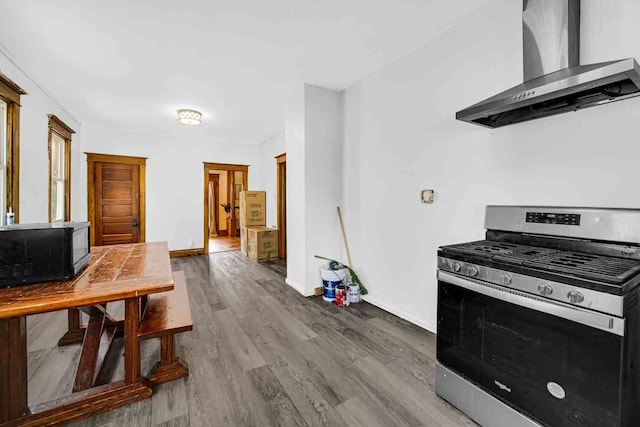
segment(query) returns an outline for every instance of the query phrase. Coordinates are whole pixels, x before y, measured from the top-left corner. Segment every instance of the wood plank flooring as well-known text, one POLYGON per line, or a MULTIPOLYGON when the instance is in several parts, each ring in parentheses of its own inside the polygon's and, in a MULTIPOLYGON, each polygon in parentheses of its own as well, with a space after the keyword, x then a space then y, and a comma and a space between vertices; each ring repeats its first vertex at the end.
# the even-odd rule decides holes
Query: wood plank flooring
POLYGON ((230 251, 235 251, 240 250, 240 237, 218 236, 214 237, 210 237, 209 244, 209 253, 216 253, 230 251))
MULTIPOLYGON (((176 342, 177 355, 189 363, 190 377, 155 387, 153 398, 78 422, 74 426, 328 426, 475 426, 473 422, 434 394, 435 338, 433 334, 366 303, 340 308, 316 298, 304 298, 284 283, 286 265, 281 261, 257 264, 235 251, 203 256, 172 259, 172 269, 185 271, 194 322, 193 331, 179 335, 176 342)), ((35 403, 70 394, 80 346, 57 347, 56 342, 65 329, 66 312, 56 312, 30 317, 28 321, 29 356, 29 401, 35 403)), ((100 378, 123 378, 122 339, 116 339, 100 378)), ((158 339, 143 342, 143 372, 147 372, 159 355, 158 339)), ((109 310, 121 310, 117 305, 109 310)))

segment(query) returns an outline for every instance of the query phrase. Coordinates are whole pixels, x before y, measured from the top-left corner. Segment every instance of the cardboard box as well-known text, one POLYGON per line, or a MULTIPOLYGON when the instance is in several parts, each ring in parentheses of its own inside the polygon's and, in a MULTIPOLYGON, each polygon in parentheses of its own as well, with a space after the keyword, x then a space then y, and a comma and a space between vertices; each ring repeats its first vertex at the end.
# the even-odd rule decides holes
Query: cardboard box
POLYGON ((240 226, 250 227, 257 226, 266 226, 266 191, 244 191, 240 193, 240 226))
POLYGON ((276 228, 262 227, 247 227, 247 256, 255 261, 260 262, 274 260, 278 258, 278 231, 276 228))
POLYGON ((246 256, 248 255, 247 240, 247 233, 248 227, 242 226, 241 225, 240 232, 241 253, 246 256))

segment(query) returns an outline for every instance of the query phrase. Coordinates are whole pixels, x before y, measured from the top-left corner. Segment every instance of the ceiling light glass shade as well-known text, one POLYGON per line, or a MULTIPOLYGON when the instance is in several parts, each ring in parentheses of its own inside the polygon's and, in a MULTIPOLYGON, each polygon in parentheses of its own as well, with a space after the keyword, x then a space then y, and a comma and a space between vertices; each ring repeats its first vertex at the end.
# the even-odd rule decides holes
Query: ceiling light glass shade
POLYGON ((189 109, 182 109, 177 111, 178 115, 178 119, 180 123, 188 125, 198 125, 201 123, 202 113, 198 111, 189 109))

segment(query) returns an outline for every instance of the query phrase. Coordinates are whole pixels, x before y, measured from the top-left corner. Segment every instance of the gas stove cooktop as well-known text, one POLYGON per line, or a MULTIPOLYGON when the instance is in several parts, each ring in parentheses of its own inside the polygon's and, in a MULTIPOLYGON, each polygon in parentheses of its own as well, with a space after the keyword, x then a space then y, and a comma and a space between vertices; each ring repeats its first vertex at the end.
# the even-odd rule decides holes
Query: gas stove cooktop
POLYGON ((438 268, 445 275, 457 275, 488 286, 499 286, 505 290, 521 291, 532 297, 545 299, 623 317, 626 311, 640 300, 640 209, 610 209, 520 206, 487 206, 485 220, 486 235, 484 240, 444 246, 440 247, 438 253, 438 268))
MULTIPOLYGON (((457 254, 470 262, 476 261, 481 264, 489 262, 501 264, 505 267, 512 266, 517 267, 521 266, 561 276, 586 279, 591 282, 601 282, 606 285, 597 290, 610 292, 612 285, 621 287, 640 274, 640 260, 622 258, 602 255, 508 243, 484 240, 441 247, 442 255, 446 257, 455 259, 457 254)), ((591 283, 589 288, 594 288, 595 284, 591 283)))

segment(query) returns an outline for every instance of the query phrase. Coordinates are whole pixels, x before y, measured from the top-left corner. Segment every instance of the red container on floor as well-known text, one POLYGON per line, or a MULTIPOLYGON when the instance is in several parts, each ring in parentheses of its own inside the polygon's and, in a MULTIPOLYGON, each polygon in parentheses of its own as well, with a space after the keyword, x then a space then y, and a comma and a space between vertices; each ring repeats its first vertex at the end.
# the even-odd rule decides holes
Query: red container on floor
POLYGON ((343 285, 337 285, 335 291, 335 301, 337 306, 341 307, 345 306, 346 298, 348 298, 346 290, 346 287, 343 285))

